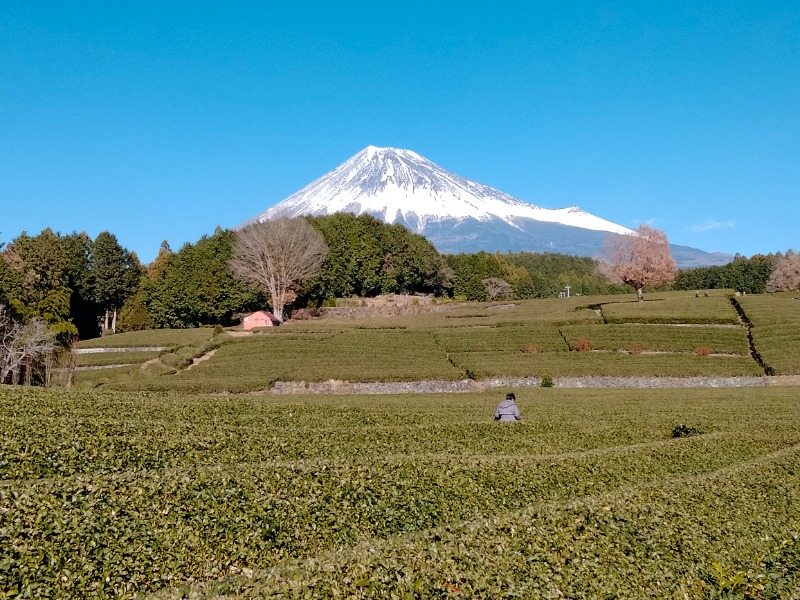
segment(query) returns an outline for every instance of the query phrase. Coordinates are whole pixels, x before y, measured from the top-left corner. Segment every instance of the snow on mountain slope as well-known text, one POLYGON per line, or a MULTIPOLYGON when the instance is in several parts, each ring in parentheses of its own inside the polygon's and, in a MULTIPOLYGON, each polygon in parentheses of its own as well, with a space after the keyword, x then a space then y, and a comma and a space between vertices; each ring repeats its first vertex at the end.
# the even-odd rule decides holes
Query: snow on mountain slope
POLYGON ((480 221, 499 219, 520 230, 519 218, 572 226, 590 230, 626 234, 629 229, 585 212, 576 207, 549 209, 526 203, 500 191, 452 173, 410 150, 369 146, 327 174, 245 223, 270 219, 280 216, 321 215, 339 212, 368 213, 377 216, 390 223, 400 221, 422 233, 433 223, 471 218, 480 221))

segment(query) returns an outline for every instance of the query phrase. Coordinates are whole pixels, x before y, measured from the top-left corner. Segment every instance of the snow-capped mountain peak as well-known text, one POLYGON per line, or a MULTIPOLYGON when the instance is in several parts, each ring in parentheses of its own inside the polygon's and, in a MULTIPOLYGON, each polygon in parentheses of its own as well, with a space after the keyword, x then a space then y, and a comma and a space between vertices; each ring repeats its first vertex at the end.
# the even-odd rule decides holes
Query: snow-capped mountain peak
POLYGON ((338 167, 249 221, 262 221, 280 216, 321 215, 339 212, 368 213, 390 223, 399 221, 422 234, 433 224, 453 220, 474 219, 480 222, 499 220, 517 229, 521 228, 520 222, 527 219, 613 233, 630 233, 629 229, 584 212, 575 206, 559 209, 548 209, 524 202, 495 189, 452 173, 410 150, 369 146, 338 167))

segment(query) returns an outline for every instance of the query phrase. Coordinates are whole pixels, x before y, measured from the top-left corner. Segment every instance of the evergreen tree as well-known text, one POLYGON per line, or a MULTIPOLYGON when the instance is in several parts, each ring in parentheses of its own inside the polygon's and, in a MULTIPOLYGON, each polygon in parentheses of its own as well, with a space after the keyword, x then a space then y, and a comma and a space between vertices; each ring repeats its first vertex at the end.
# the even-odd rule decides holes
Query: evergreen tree
POLYGON ((454 282, 452 290, 455 298, 469 300, 489 300, 486 287, 483 282, 485 279, 494 278, 506 280, 508 275, 506 267, 507 263, 501 259, 499 254, 493 254, 485 252, 449 255, 445 259, 452 270, 454 282))
POLYGON ((308 218, 310 222, 322 235, 329 249, 318 275, 299 291, 300 301, 318 306, 328 299, 354 296, 369 297, 392 293, 426 293, 440 295, 446 294, 451 285, 452 274, 446 262, 430 242, 399 224, 388 224, 368 215, 355 216, 349 213, 338 213, 332 215, 308 218))
POLYGON ((63 239, 60 235, 47 228, 34 238, 23 231, 3 252, 5 285, 10 315, 21 322, 26 323, 34 319, 42 319, 46 321, 61 343, 65 343, 79 332, 71 321, 70 308, 72 291, 70 287, 70 257, 63 239))
POLYGON ((99 310, 94 300, 89 268, 92 240, 85 232, 71 234, 61 238, 67 257, 67 272, 68 286, 71 291, 70 300, 70 319, 78 329, 79 335, 83 340, 95 337, 100 333, 98 316, 99 310))
POLYGON ((115 235, 105 231, 99 234, 91 245, 91 253, 89 265, 90 276, 94 302, 101 309, 103 317, 103 332, 109 331, 116 332, 116 322, 118 311, 123 305, 126 299, 134 294, 138 286, 142 271, 141 266, 135 253, 128 251, 120 245, 115 235))
POLYGON ((779 256, 756 254, 749 258, 737 254, 731 262, 726 265, 686 269, 678 270, 673 285, 673 289, 680 290, 724 289, 732 289, 749 294, 766 292, 767 284, 779 256))
MULTIPOLYGON (((265 306, 264 295, 249 290, 234 278, 228 269, 227 264, 231 257, 235 237, 233 232, 225 231, 218 227, 212 236, 204 236, 194 244, 186 243, 176 254, 163 245, 161 251, 142 279, 142 296, 137 299, 143 303, 155 327, 182 328, 210 325, 230 326, 234 323, 237 315, 265 306)), ((137 324, 147 321, 137 307, 137 324)), ((130 312, 134 311, 135 306, 131 305, 130 312)))

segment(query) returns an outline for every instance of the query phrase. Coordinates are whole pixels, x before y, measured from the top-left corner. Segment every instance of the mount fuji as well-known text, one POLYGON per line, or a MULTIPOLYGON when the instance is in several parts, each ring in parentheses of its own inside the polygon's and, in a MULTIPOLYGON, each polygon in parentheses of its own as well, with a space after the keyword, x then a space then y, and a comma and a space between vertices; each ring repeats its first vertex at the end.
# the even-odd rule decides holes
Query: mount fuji
MULTIPOLYGON (((369 146, 333 170, 282 201, 240 225, 281 217, 316 216, 342 212, 371 215, 389 223, 399 223, 429 239, 440 252, 448 253, 490 251, 510 251, 553 252, 583 256, 599 256, 606 239, 611 235, 632 233, 630 229, 588 213, 575 206, 558 209, 548 209, 522 201, 498 190, 450 172, 410 150, 369 146)), ((728 255, 672 245, 672 253, 680 267, 725 264, 733 258, 728 255)))

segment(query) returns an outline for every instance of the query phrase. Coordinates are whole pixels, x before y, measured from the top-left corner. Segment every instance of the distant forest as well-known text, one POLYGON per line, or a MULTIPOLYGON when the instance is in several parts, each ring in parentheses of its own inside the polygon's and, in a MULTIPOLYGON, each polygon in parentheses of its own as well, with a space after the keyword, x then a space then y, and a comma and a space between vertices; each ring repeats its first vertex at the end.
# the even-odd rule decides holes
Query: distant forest
MULTIPOLYGON (((75 336, 85 339, 98 336, 105 331, 123 331, 148 328, 180 328, 236 324, 244 313, 269 306, 264 294, 247 288, 232 276, 228 268, 236 233, 219 228, 174 252, 165 241, 153 263, 142 266, 135 253, 121 246, 113 233, 102 232, 93 240, 83 232, 64 235, 46 229, 34 237, 24 232, 0 248, 0 302, 13 320, 44 319, 63 344, 75 336)), ((343 213, 307 219, 322 235, 329 249, 319 274, 297 290, 291 308, 326 306, 343 297, 371 297, 383 294, 426 294, 453 300, 523 299, 556 297, 568 285, 573 295, 630 293, 630 287, 610 283, 599 273, 594 259, 549 253, 486 253, 441 255, 428 240, 398 224, 387 224, 369 216, 343 213)), ((679 270, 670 289, 687 290, 731 288, 748 293, 764 292, 779 254, 737 256, 729 265, 679 270)))

